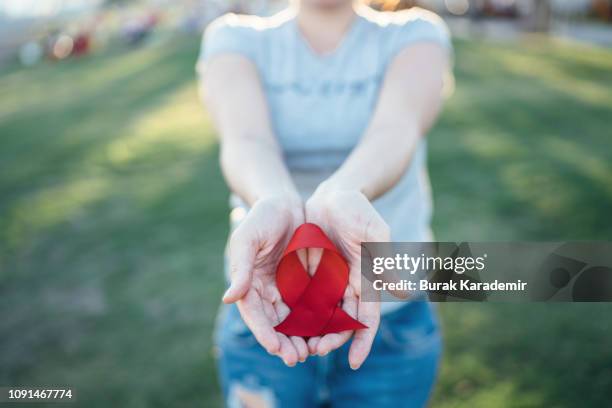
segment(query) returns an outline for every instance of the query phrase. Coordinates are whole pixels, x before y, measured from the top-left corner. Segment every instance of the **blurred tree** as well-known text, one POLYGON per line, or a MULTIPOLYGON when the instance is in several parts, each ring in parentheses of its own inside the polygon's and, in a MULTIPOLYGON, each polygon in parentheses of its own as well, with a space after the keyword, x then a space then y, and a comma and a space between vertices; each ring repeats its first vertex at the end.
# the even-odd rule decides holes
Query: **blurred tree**
POLYGON ((593 0, 593 9, 596 16, 608 22, 612 22, 612 0, 593 0))

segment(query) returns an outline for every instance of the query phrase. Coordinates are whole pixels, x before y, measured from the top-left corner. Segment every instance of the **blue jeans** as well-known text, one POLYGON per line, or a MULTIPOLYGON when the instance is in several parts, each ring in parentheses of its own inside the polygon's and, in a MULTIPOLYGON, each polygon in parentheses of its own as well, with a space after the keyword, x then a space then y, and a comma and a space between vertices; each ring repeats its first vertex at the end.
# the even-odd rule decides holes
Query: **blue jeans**
POLYGON ((259 344, 243 322, 235 305, 223 306, 217 321, 217 328, 215 333, 220 379, 227 407, 260 406, 298 408, 324 406, 357 408, 412 407, 422 407, 426 405, 435 381, 442 347, 437 321, 430 302, 414 301, 382 316, 381 323, 370 354, 360 369, 353 371, 348 364, 349 343, 323 357, 313 356, 291 368, 284 365, 280 358, 268 354, 259 344))

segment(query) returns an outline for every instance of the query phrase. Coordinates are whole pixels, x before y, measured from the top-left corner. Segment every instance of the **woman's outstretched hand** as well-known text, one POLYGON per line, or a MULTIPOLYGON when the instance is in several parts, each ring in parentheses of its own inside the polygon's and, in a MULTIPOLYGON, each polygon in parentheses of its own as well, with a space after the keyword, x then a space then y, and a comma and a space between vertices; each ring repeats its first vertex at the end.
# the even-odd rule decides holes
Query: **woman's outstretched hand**
MULTIPOLYGON (((326 191, 320 188, 307 202, 304 209, 299 198, 282 196, 261 199, 257 201, 231 236, 229 245, 230 285, 223 298, 223 303, 236 303, 244 321, 260 344, 271 354, 279 356, 289 366, 305 360, 309 354, 325 355, 341 346, 354 335, 349 354, 349 364, 354 369, 360 367, 368 355, 378 328, 380 316, 380 304, 376 302, 361 302, 361 291, 360 250, 361 242, 372 241, 390 241, 389 228, 365 196, 357 191, 326 191), (342 301, 342 308, 350 315, 369 327, 355 331, 348 331, 310 338, 307 345, 302 337, 288 336, 275 331, 274 327, 286 318, 290 310, 282 300, 275 278, 277 265, 284 250, 296 228, 306 221, 319 225, 346 256, 350 268, 349 282, 342 301)), ((309 249, 307 254, 302 250, 297 254, 312 275, 316 271, 323 250, 309 249)))
MULTIPOLYGON (((349 352, 349 364, 354 369, 359 368, 368 356, 380 322, 380 302, 361 302, 361 242, 381 242, 390 240, 389 227, 375 209, 365 195, 358 191, 330 191, 322 185, 305 204, 306 221, 319 225, 331 239, 341 250, 347 259, 350 268, 348 285, 343 298, 342 307, 347 313, 369 327, 354 332, 354 337, 349 352)), ((339 333, 334 333, 308 339, 308 347, 311 354, 325 355, 331 351, 338 348, 351 338, 353 331, 346 331, 339 333)), ((308 265, 310 274, 314 273, 322 255, 322 250, 308 249, 308 265)))
POLYGON ((299 197, 280 196, 260 199, 252 207, 245 218, 231 235, 229 246, 229 258, 231 283, 223 298, 223 303, 236 303, 244 321, 260 344, 271 354, 279 356, 290 367, 300 361, 304 362, 308 355, 308 349, 305 340, 300 337, 289 337, 274 330, 275 326, 285 319, 289 312, 289 308, 282 300, 276 284, 275 276, 278 262, 295 229, 304 222, 303 206, 299 197))

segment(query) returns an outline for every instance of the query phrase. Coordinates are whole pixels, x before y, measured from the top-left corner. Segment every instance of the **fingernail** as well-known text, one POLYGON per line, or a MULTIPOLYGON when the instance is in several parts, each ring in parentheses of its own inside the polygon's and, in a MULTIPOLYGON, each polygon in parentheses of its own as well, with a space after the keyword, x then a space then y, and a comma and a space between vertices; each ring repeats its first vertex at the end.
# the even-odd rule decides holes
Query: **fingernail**
POLYGON ((352 370, 356 370, 359 369, 360 366, 356 364, 352 363, 350 363, 350 366, 352 370))

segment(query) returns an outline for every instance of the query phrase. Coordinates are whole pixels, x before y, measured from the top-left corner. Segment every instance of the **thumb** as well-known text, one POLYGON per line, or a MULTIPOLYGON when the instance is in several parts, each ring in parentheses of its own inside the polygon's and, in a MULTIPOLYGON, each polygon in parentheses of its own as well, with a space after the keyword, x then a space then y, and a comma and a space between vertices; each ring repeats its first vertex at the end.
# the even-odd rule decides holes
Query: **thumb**
POLYGON ((230 287, 228 288, 223 296, 222 301, 227 304, 234 303, 239 300, 245 296, 250 287, 251 279, 251 274, 249 269, 236 270, 231 279, 230 287))
POLYGON ((232 237, 230 244, 229 256, 230 260, 230 285, 223 297, 222 301, 227 304, 233 303, 245 296, 251 285, 251 281, 254 258, 254 254, 253 245, 246 243, 232 237))

